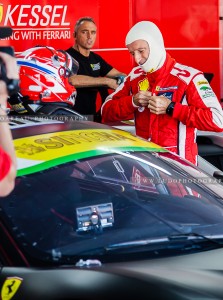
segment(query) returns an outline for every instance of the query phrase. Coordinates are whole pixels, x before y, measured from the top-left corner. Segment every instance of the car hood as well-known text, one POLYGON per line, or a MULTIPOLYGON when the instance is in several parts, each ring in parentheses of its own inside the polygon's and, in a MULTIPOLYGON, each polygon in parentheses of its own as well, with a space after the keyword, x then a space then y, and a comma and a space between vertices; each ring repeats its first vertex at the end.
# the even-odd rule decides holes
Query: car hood
POLYGON ((106 264, 99 267, 74 268, 46 269, 4 268, 1 273, 0 282, 3 290, 6 285, 7 278, 20 278, 23 282, 13 298, 14 299, 71 299, 101 299, 101 297, 108 299, 127 297, 142 299, 156 299, 223 299, 223 249, 218 249, 199 253, 180 256, 130 262, 110 264, 106 264))

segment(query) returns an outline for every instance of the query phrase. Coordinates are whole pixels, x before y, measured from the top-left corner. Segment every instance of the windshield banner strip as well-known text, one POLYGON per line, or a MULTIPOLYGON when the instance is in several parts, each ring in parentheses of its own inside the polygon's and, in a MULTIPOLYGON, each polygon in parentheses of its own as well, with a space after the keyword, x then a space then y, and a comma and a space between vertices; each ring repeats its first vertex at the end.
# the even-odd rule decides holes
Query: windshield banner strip
MULTIPOLYGON (((147 148, 139 147, 141 148, 128 147, 130 148, 127 147, 123 148, 118 148, 107 151, 94 150, 90 151, 83 152, 65 156, 59 157, 55 159, 43 161, 21 160, 18 157, 18 164, 19 166, 17 172, 17 176, 21 176, 30 174, 45 170, 58 165, 77 160, 87 158, 108 154, 115 153, 117 149, 118 152, 123 151, 137 151, 135 152, 142 151, 152 151, 152 150, 151 148, 147 148)), ((156 151, 157 153, 157 149, 154 148, 153 150, 156 151)))
POLYGON ((145 151, 166 152, 167 150, 153 143, 142 140, 130 134, 130 133, 118 130, 106 129, 89 129, 87 130, 75 130, 43 134, 14 140, 15 149, 18 162, 18 176, 35 172, 70 161, 100 155, 109 154, 116 151, 145 151))

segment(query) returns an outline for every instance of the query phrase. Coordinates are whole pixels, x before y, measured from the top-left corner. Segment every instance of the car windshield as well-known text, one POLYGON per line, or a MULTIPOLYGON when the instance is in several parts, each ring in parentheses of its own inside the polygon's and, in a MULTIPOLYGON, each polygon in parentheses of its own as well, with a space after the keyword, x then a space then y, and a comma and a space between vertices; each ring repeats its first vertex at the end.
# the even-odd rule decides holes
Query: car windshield
MULTIPOLYGON (((128 256, 140 251, 147 253, 158 253, 161 248, 164 252, 170 249, 170 244, 179 252, 187 248, 185 244, 188 239, 178 239, 178 247, 174 237, 198 236, 201 240, 214 240, 223 238, 223 185, 197 168, 169 152, 127 151, 117 151, 112 153, 76 160, 30 174, 17 177, 14 191, 8 196, 1 200, 1 214, 5 224, 14 236, 18 244, 24 252, 41 260, 53 262, 73 263, 79 259, 92 257, 107 261, 114 259, 116 254, 128 256)), ((197 252, 204 248, 195 247, 197 252)))

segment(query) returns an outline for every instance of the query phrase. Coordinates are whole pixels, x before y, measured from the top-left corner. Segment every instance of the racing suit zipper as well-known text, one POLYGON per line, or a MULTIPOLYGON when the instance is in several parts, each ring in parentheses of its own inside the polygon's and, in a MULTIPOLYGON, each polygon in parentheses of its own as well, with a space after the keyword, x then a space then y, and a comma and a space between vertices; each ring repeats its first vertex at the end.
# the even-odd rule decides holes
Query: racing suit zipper
MULTIPOLYGON (((149 136, 148 141, 151 141, 152 139, 152 127, 154 124, 154 123, 157 119, 157 115, 153 113, 150 112, 149 128, 149 136)), ((155 96, 156 96, 156 93, 154 91, 154 87, 151 91, 152 95, 155 96)), ((156 144, 156 141, 152 141, 155 142, 156 144)))

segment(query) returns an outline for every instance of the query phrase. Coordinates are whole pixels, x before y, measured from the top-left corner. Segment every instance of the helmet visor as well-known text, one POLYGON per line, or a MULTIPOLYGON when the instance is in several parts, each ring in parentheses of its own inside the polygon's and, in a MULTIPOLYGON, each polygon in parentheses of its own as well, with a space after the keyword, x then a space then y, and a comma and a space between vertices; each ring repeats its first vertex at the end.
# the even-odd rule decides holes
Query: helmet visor
POLYGON ((76 75, 78 71, 79 67, 79 65, 78 61, 77 61, 73 58, 71 56, 72 63, 71 70, 71 74, 69 75, 76 75))
POLYGON ((72 75, 76 75, 78 71, 79 67, 79 65, 78 61, 77 61, 69 54, 65 51, 63 50, 57 50, 62 53, 66 56, 66 67, 65 65, 66 71, 66 77, 68 77, 72 75))

